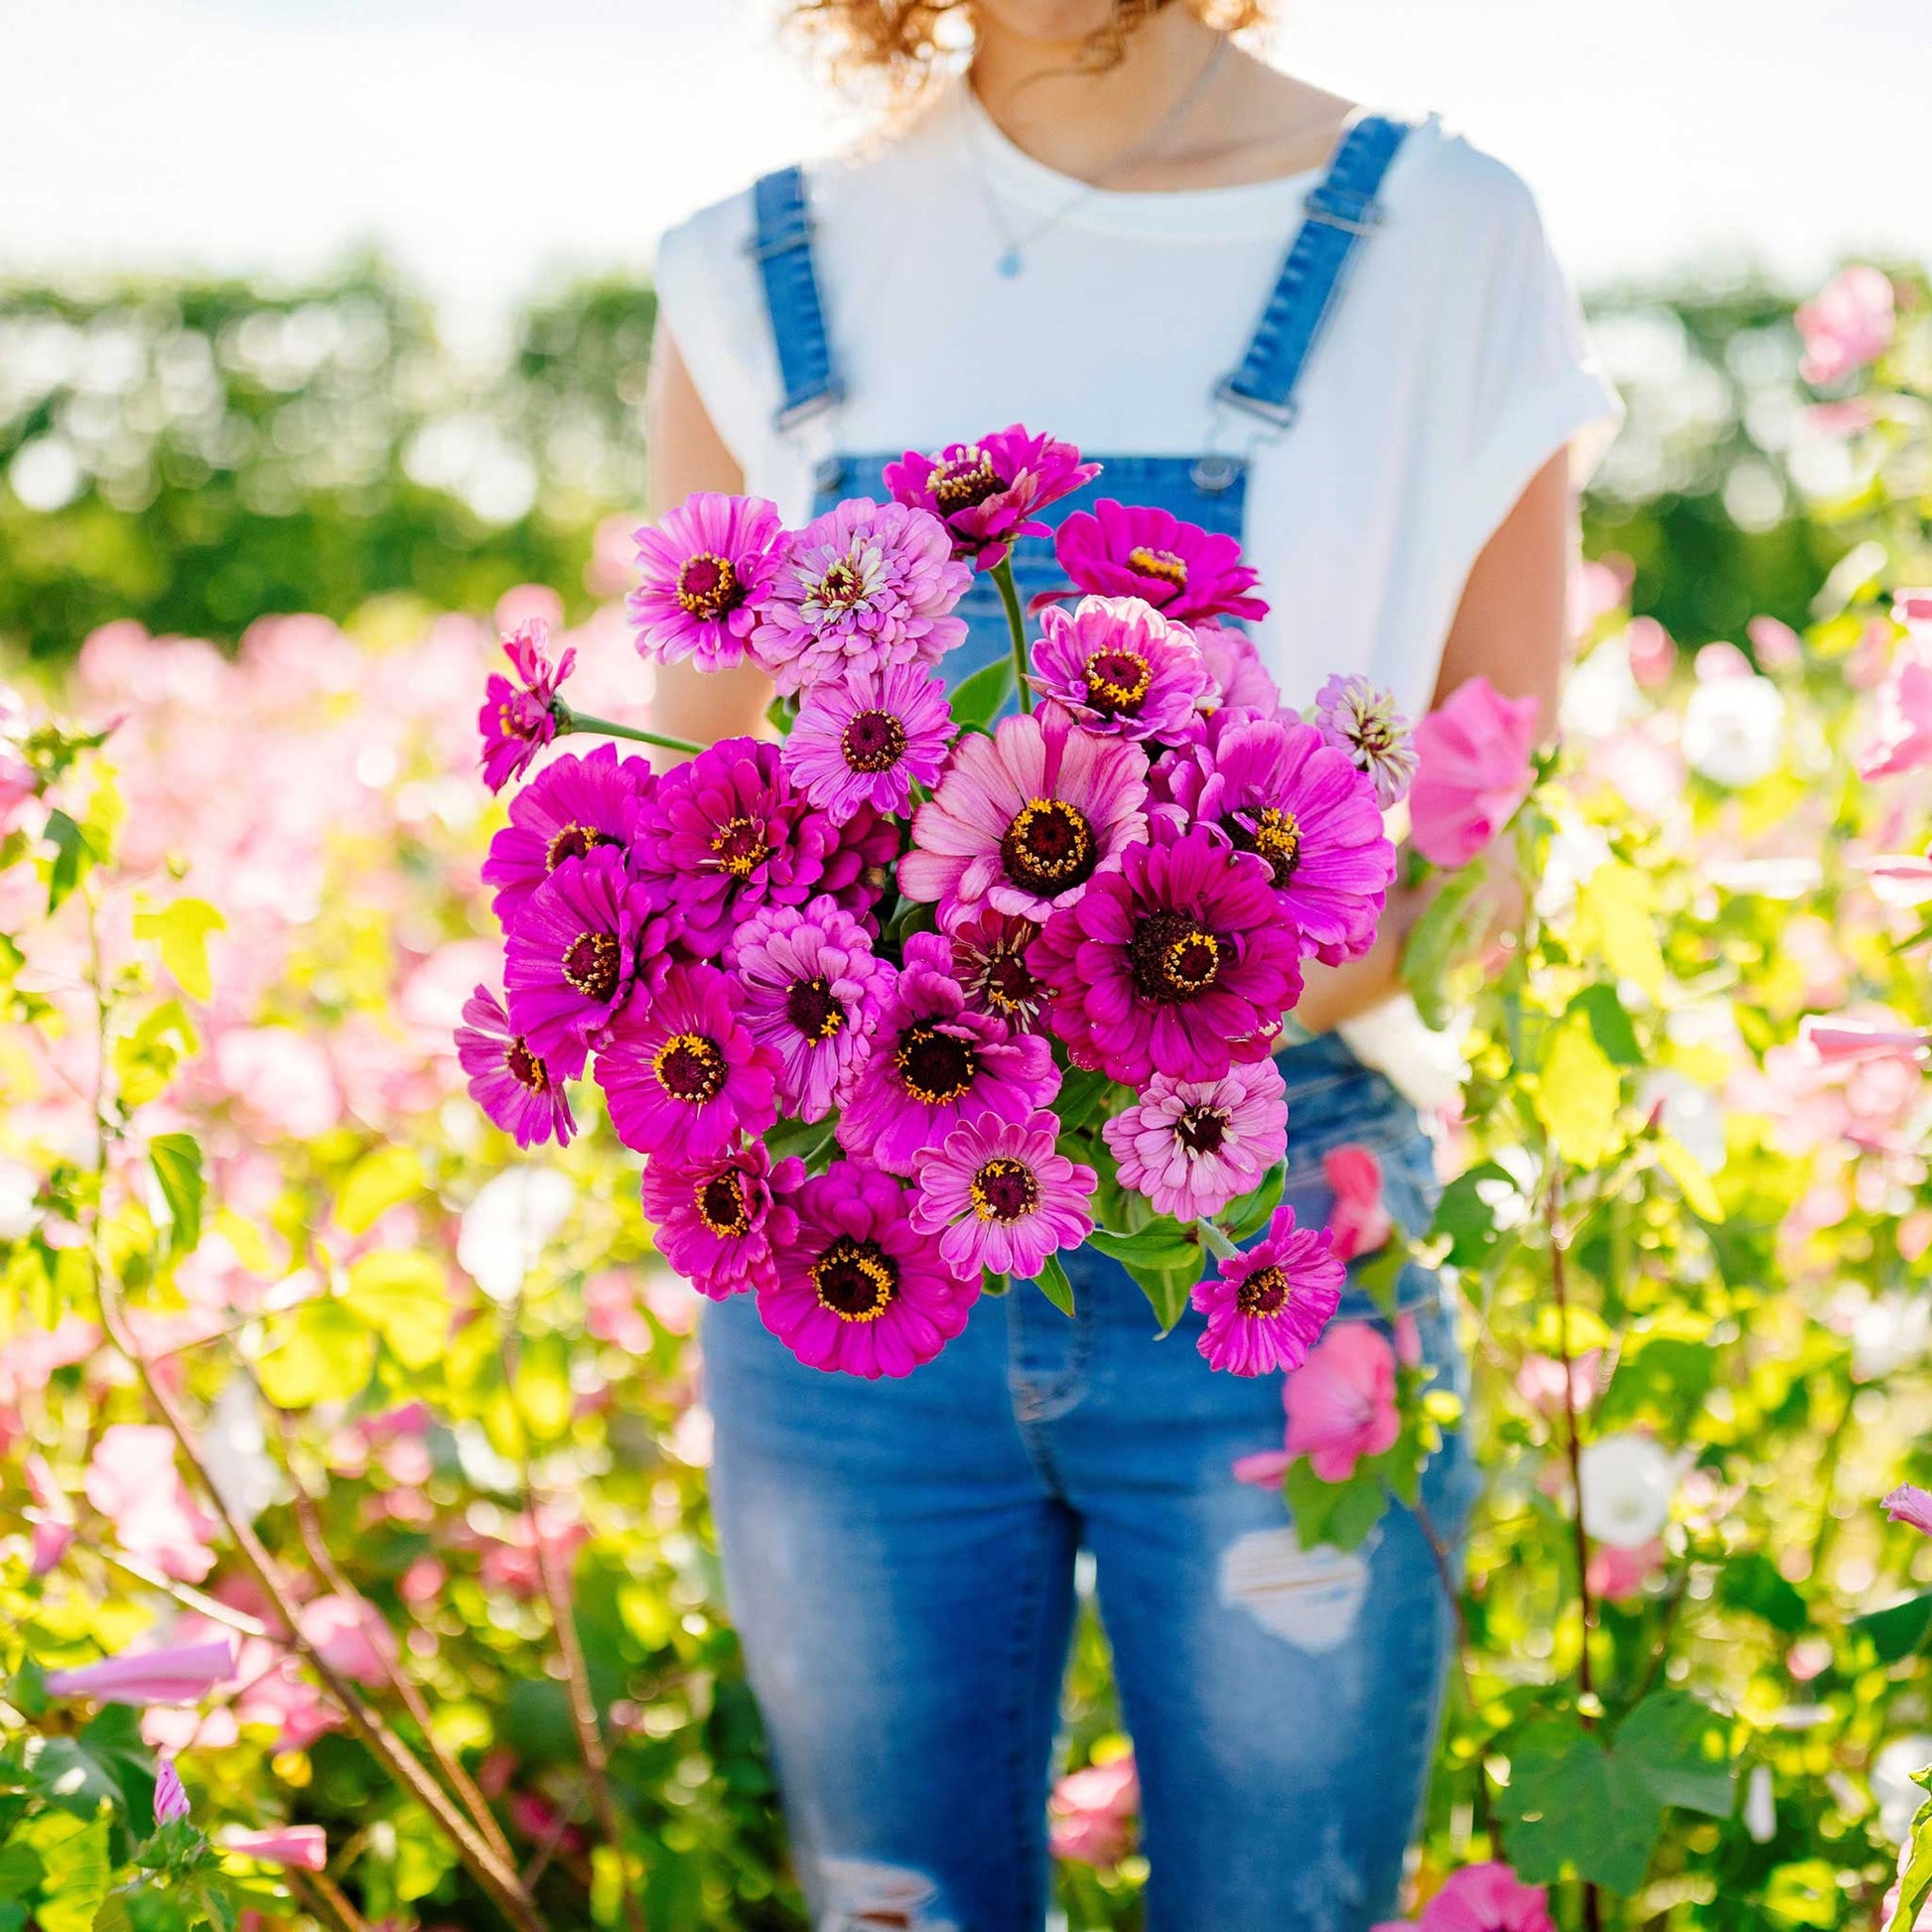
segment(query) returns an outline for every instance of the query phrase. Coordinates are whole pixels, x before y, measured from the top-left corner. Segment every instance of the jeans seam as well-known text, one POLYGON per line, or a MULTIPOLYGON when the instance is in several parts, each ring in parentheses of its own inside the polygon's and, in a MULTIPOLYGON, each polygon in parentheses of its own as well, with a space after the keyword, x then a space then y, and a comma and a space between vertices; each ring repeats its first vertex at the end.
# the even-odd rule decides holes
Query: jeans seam
POLYGON ((1032 1559, 1022 1570, 1023 1580, 1009 1660, 1008 1728, 1006 1751, 1013 1851, 1016 1866, 1024 1862, 1030 1849, 1026 1801, 1029 1710, 1033 1695, 1029 1634, 1036 1642, 1040 1607, 1044 1599, 1045 1530, 1036 1528, 1032 1559))

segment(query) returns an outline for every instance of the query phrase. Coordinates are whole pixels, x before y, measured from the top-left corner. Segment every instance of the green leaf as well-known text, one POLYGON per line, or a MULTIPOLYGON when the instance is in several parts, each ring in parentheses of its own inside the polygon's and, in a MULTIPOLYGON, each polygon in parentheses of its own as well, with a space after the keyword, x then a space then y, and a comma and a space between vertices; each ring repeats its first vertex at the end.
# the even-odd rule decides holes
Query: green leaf
POLYGON ((202 1151, 194 1137, 184 1132, 157 1135, 150 1144, 150 1161, 172 1219, 169 1240, 170 1253, 178 1256, 190 1253, 200 1244, 205 1186, 202 1151))
POLYGON ((1003 653, 999 659, 968 676, 952 694, 950 702, 953 717, 962 728, 988 729, 1012 694, 1014 667, 1010 653, 1003 653))
POLYGON ((808 1161, 830 1140, 834 1130, 830 1122, 805 1123, 785 1116, 764 1133, 764 1140, 774 1162, 794 1156, 808 1161))
POLYGON ((345 1177, 336 1200, 335 1218, 339 1226, 350 1234, 363 1234, 384 1212, 420 1191, 425 1181, 421 1159, 412 1147, 396 1144, 377 1147, 357 1162, 345 1177))
POLYGON ((173 901, 159 911, 137 911, 132 919, 135 937, 157 939, 164 966, 190 996, 205 1002, 212 995, 211 979, 207 962, 207 943, 208 933, 225 928, 225 918, 215 906, 202 899, 187 897, 173 901))
POLYGON ((66 811, 56 808, 49 811, 43 834, 56 846, 56 854, 49 873, 48 910, 51 915, 77 886, 83 864, 91 861, 93 856, 77 823, 66 811))
POLYGON ((1199 1259, 1190 1270, 1146 1269, 1128 1265, 1128 1271, 1149 1301, 1164 1335, 1170 1332, 1187 1311, 1193 1287, 1199 1278, 1199 1259))
POLYGON ((255 1363, 255 1373, 266 1398, 279 1408, 301 1408, 320 1402, 347 1400, 361 1391, 368 1379, 376 1355, 376 1336, 367 1321, 343 1303, 322 1299, 299 1308, 282 1326, 277 1340, 255 1363))
POLYGON ((434 1255, 420 1250, 381 1250, 360 1257, 348 1269, 344 1304, 376 1329, 405 1368, 424 1369, 442 1356, 449 1338, 450 1307, 444 1264, 434 1255))
POLYGON ((1225 1232, 1238 1243, 1258 1235, 1266 1225, 1280 1201, 1285 1183, 1286 1166, 1284 1162, 1271 1169, 1258 1187, 1231 1203, 1219 1218, 1225 1232))
POLYGON ((1718 1600, 1726 1607, 1752 1613, 1780 1632, 1793 1635, 1807 1628, 1810 1619, 1804 1595, 1779 1572, 1774 1562, 1760 1550, 1732 1555, 1719 1575, 1718 1600))
MULTIPOLYGON (((1899 1874, 1897 1906, 1884 1932, 1911 1932, 1928 1900, 1932 1898, 1932 1797, 1915 1812, 1908 1841, 1910 1852, 1899 1874)), ((1932 1790, 1932 1770, 1914 1773, 1913 1781, 1932 1790)))
POLYGON ((1725 1218, 1725 1211, 1708 1173, 1683 1144, 1667 1132, 1659 1131, 1655 1138, 1654 1151, 1657 1163, 1677 1183, 1688 1205, 1707 1223, 1721 1223, 1725 1218))
POLYGON ((1114 1084, 1105 1073, 1095 1070, 1072 1068, 1065 1074, 1053 1105, 1063 1130, 1076 1131, 1085 1127, 1114 1084))
POLYGON ((133 1923, 122 1891, 118 1889, 109 1893, 96 1910, 92 1923, 92 1932, 133 1932, 133 1923))
POLYGON ((131 1033, 116 1039, 112 1051, 122 1099, 131 1108, 143 1105, 165 1092, 181 1060, 196 1052, 200 1040, 181 1002, 170 999, 148 1014, 131 1033))
POLYGON ((111 1880, 106 1813, 98 1812, 84 1820, 64 1811, 48 1811, 15 1826, 13 1839, 31 1848, 43 1864, 42 1897, 35 1909, 40 1932, 90 1932, 95 1911, 108 1893, 111 1880))
POLYGON ((1735 1775, 1726 1721, 1687 1692, 1667 1689, 1647 1697, 1617 1725, 1611 1755, 1630 1775, 1638 1776, 1657 1802, 1721 1819, 1728 1818, 1733 1808, 1735 1775))
POLYGON ((1450 877, 1413 924, 1402 954, 1402 977, 1426 1025, 1439 1032, 1448 1024, 1450 1012, 1445 982, 1453 964, 1477 942, 1485 914, 1477 897, 1487 875, 1483 861, 1477 860, 1450 877))
POLYGON ((1600 1049, 1586 1022, 1570 1018, 1547 1035, 1537 1077, 1534 1106, 1562 1158, 1582 1168, 1593 1168, 1605 1159, 1613 1146, 1622 1085, 1615 1067, 1600 1049))
POLYGON ((1345 1553, 1358 1549, 1386 1511, 1389 1495, 1375 1475, 1359 1465, 1349 1479, 1329 1483, 1314 1473, 1307 1455, 1293 1461, 1284 1479, 1284 1493, 1294 1518, 1298 1540, 1306 1551, 1325 1544, 1345 1553))
POLYGON ((1431 1238, 1448 1236, 1451 1242, 1446 1260, 1459 1269, 1481 1269, 1502 1237, 1497 1210, 1504 1201, 1513 1201, 1520 1210, 1523 1203, 1516 1178, 1495 1162, 1485 1162, 1456 1177, 1443 1190, 1430 1228, 1431 1238))
POLYGON ((1612 1062, 1621 1066, 1635 1066, 1644 1063, 1644 1055, 1629 1018, 1612 985, 1598 983, 1587 987, 1573 1000, 1568 1011, 1585 1018, 1597 1044, 1612 1062))
POLYGON ((1900 1662, 1923 1649, 1932 1633, 1932 1591, 1926 1591, 1883 1609, 1853 1619, 1850 1630, 1871 1642, 1879 1664, 1890 1665, 1900 1662))
POLYGON ((1205 1258, 1197 1240, 1176 1222, 1162 1216, 1136 1234, 1122 1234, 1099 1228, 1092 1229, 1087 1244, 1138 1273, 1142 1271, 1164 1272, 1194 1270, 1188 1288, 1199 1279, 1205 1258))
POLYGON ((1065 1315, 1072 1316, 1075 1311, 1073 1290, 1064 1268, 1057 1254, 1049 1254, 1035 1280, 1036 1285, 1048 1301, 1065 1315))

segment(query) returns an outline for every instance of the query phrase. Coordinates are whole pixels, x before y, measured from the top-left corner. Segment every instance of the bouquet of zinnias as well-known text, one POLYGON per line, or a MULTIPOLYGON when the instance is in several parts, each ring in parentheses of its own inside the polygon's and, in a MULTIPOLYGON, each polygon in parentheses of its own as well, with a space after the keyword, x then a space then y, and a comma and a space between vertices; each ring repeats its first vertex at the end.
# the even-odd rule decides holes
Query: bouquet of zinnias
POLYGON ((1235 543, 1160 511, 1106 501, 1064 519, 1055 546, 1069 589, 1037 598, 1030 640, 1008 553, 1042 508, 1098 474, 1072 447, 1015 429, 888 468, 896 501, 848 500, 795 532, 762 500, 700 493, 636 537, 643 580, 629 601, 641 651, 717 670, 751 659, 774 682, 773 733, 701 748, 573 712, 557 691, 570 669, 531 626, 505 640, 516 678, 493 677, 481 719, 485 778, 498 789, 562 732, 585 731, 694 754, 663 772, 609 744, 552 758, 516 794, 483 872, 506 934, 503 1001, 479 987, 457 1043, 476 1098, 522 1146, 574 1133, 565 1084, 591 1069, 619 1139, 645 1158, 641 1198, 667 1260, 708 1297, 753 1292, 765 1324, 808 1364, 870 1376, 907 1374, 961 1331, 979 1295, 1026 1280, 1071 1311, 1062 1253, 1087 1243, 1129 1267, 1170 1328, 1190 1299, 1208 1316, 1200 1352, 1237 1373, 1298 1364, 1337 1306, 1343 1263, 1280 1201, 1287 1128, 1283 1078, 1271 1057, 1302 989, 1302 960, 1346 961, 1369 948, 1397 861, 1381 817, 1414 768, 1405 728, 1363 679, 1330 679, 1309 721, 1287 709, 1236 620, 1266 614, 1235 543), (955 610, 978 568, 1000 585, 1014 648, 948 693, 944 662, 968 628, 955 610))

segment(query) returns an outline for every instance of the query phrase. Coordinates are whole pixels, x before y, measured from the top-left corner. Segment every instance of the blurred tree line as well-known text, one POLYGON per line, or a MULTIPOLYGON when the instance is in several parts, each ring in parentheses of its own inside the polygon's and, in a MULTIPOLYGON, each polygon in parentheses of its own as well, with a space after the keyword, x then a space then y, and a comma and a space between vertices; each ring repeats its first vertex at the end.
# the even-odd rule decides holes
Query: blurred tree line
MULTIPOLYGON (((642 402, 655 298, 647 286, 620 280, 584 281, 528 306, 513 319, 510 354, 485 369, 467 365, 440 343, 431 307, 387 264, 366 257, 308 287, 272 290, 237 281, 127 280, 91 289, 0 286, 0 645, 58 658, 106 619, 133 616, 153 630, 230 640, 261 613, 312 610, 341 620, 379 593, 409 591, 442 609, 484 609, 515 582, 551 583, 581 613, 598 521, 644 504, 642 402)), ((1808 426, 1789 297, 1760 287, 1709 292, 1607 291, 1592 307, 1592 325, 1631 415, 1587 503, 1587 549, 1625 554, 1635 564, 1634 606, 1690 644, 1731 637, 1759 611, 1801 624, 1810 588, 1836 558, 1841 540, 1804 513, 1803 496, 1833 493, 1836 444, 1808 426)))

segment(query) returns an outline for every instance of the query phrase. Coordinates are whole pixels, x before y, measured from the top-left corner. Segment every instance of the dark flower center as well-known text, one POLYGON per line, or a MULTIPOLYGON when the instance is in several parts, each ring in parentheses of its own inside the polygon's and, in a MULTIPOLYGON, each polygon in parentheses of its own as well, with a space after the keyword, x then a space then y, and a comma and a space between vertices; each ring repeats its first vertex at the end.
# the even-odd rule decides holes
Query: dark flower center
POLYGON ((969 446, 956 458, 936 463, 930 475, 928 485, 941 514, 948 515, 975 506, 1002 491, 1009 485, 995 470, 990 455, 975 446, 969 446))
POLYGON ((1186 1110, 1175 1123, 1174 1136, 1187 1151, 1199 1154, 1214 1154, 1223 1146, 1231 1118, 1224 1110, 1206 1105, 1197 1105, 1186 1110))
POLYGON ((919 1022, 901 1031, 895 1051, 895 1062, 907 1093, 925 1105, 938 1106, 956 1100, 968 1091, 979 1072, 979 1058, 972 1045, 930 1022, 919 1022))
POLYGON ((1089 699, 1095 706, 1119 712, 1136 713, 1148 694, 1153 678, 1153 666, 1137 652, 1115 649, 1095 652, 1086 659, 1084 674, 1089 699))
POLYGON ((832 993, 828 980, 823 975, 793 982, 787 990, 785 1008, 788 1021, 806 1039, 815 1044, 831 1038, 840 1033, 846 1025, 847 1016, 843 1005, 832 993))
POLYGON ((618 840, 596 828, 573 822, 564 826, 553 835, 546 848, 545 859, 546 871, 552 871, 568 860, 584 857, 601 846, 616 845, 618 840))
POLYGON ((750 1214, 742 1176, 735 1168, 721 1173, 699 1182, 695 1190, 694 1201, 701 1220, 709 1231, 720 1237, 734 1237, 749 1232, 750 1214))
POLYGON ((1298 821, 1292 812, 1270 807, 1229 815, 1222 823, 1236 849, 1255 853, 1269 864, 1277 885, 1285 885, 1297 865, 1302 834, 1298 821))
POLYGON ((819 1305, 847 1322, 868 1322, 879 1318, 898 1296, 898 1269, 877 1242, 840 1235, 812 1266, 811 1274, 819 1305))
POLYGON ((590 1001, 601 1004, 615 997, 620 982, 620 946, 616 935, 603 932, 584 932, 575 938, 565 952, 561 966, 567 982, 590 1001))
POLYGON ((679 604, 686 613, 702 620, 715 621, 740 605, 744 598, 744 590, 730 561, 714 553, 697 553, 685 561, 678 575, 676 593, 679 604))
POLYGON ((1160 1003, 1176 1003, 1192 999, 1215 985, 1222 962, 1224 943, 1214 933, 1180 912, 1163 908, 1144 916, 1128 944, 1128 962, 1135 989, 1145 999, 1160 1003))
POLYGON ((675 1099, 691 1104, 702 1104, 715 1098, 723 1090, 728 1069, 724 1054, 715 1042, 699 1034, 683 1033, 671 1035, 654 1054, 651 1067, 663 1089, 675 1099))
POLYGON ((504 1063, 511 1075, 522 1086, 532 1093, 544 1093, 549 1084, 547 1068, 542 1058, 532 1052, 524 1036, 518 1035, 504 1048, 504 1063))
POLYGON ((845 727, 841 739, 841 751, 848 767, 857 772, 870 774, 888 771, 905 752, 906 736, 898 717, 880 710, 867 710, 854 715, 845 727))
POLYGON ((727 821, 712 839, 711 847, 722 870, 736 879, 747 879, 771 853, 760 821, 741 813, 727 821))
POLYGON ((829 566, 817 586, 815 601, 827 611, 850 611, 864 600, 866 587, 864 575, 850 558, 838 560, 829 566))
POLYGON ((1246 1316, 1270 1315, 1279 1311, 1289 1298, 1290 1283, 1280 1267, 1269 1265, 1255 1271, 1237 1289, 1235 1300, 1237 1311, 1246 1316))
POLYGON ((1017 1160, 1001 1157, 989 1161, 978 1170, 970 1185, 970 1195, 978 1218, 1006 1223, 1017 1221, 1034 1210, 1038 1204, 1040 1191, 1036 1176, 1029 1166, 1017 1160))
POLYGON ((976 958, 970 951, 955 958, 955 971, 986 1008, 1009 1023, 1031 1020, 1050 991, 1033 972, 1025 955, 1035 930, 1029 926, 1013 937, 1001 937, 976 958))
POLYGON ((1183 559, 1174 553, 1138 545, 1130 551, 1127 561, 1130 568, 1138 574, 1171 585, 1176 590, 1185 589, 1188 579, 1187 567, 1183 559))
POLYGON ((1013 883, 1042 896, 1056 894, 1088 881, 1098 865, 1099 853, 1089 822, 1079 811, 1063 800, 1035 797, 1012 820, 1000 846, 1005 873, 1013 883))

